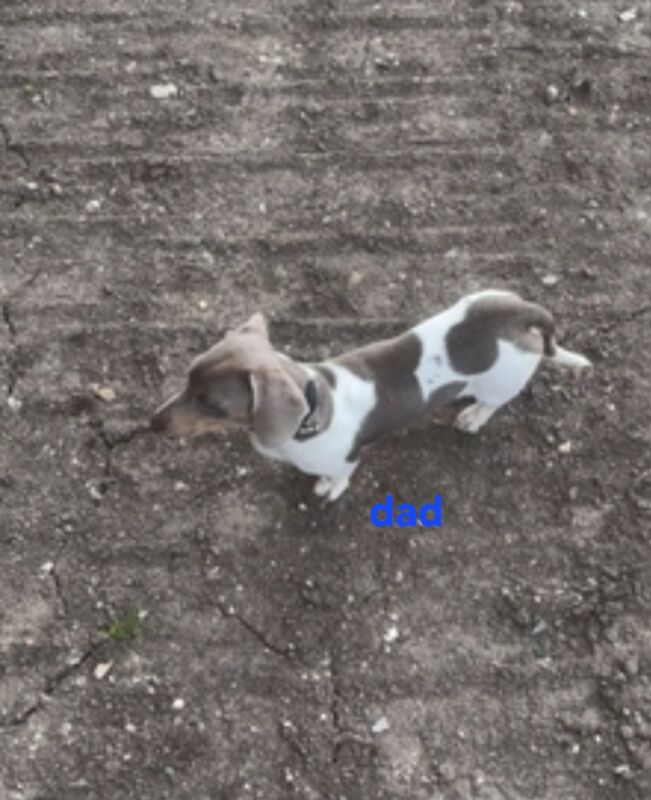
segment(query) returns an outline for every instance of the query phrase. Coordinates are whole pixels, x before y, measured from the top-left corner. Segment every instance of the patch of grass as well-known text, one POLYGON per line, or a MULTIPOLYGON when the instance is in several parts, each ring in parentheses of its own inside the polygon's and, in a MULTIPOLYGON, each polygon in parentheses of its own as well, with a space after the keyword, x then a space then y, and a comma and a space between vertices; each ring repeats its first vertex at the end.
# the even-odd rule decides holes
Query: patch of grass
POLYGON ((135 605, 131 605, 122 617, 117 618, 110 626, 108 630, 109 637, 116 643, 132 642, 139 633, 141 626, 141 620, 140 609, 135 605))

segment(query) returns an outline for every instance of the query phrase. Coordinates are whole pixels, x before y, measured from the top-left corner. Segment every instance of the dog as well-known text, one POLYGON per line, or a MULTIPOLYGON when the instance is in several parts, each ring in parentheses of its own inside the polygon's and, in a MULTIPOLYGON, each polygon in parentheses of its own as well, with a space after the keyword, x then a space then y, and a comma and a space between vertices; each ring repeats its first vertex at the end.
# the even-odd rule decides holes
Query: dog
POLYGON ((299 363, 276 351, 270 342, 264 317, 258 312, 191 363, 185 388, 162 405, 150 419, 153 431, 178 436, 194 436, 236 425, 248 429, 253 446, 265 456, 291 464, 306 473, 318 476, 313 491, 333 502, 346 491, 364 446, 420 417, 465 399, 464 407, 455 415, 454 424, 461 432, 476 433, 497 410, 523 391, 543 359, 580 370, 592 366, 588 358, 559 346, 555 341, 553 317, 547 310, 508 291, 488 290, 467 295, 450 307, 394 338, 373 343, 319 363, 299 363))

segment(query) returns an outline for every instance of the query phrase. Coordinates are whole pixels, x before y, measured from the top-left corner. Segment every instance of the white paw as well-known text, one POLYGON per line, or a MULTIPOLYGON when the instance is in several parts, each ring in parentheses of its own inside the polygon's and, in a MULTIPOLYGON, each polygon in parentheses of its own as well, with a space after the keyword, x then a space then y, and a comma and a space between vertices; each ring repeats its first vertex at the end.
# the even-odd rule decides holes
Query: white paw
POLYGON ((345 491, 349 485, 349 477, 347 476, 345 477, 333 482, 331 486, 330 490, 328 494, 328 500, 332 502, 336 501, 345 491))
POLYGON ((329 476, 324 476, 319 478, 314 485, 313 490, 316 495, 321 497, 328 495, 331 490, 332 486, 332 480, 329 476))
POLYGON ((589 360, 584 358, 585 363, 572 367, 572 373, 575 379, 579 379, 588 373, 592 372, 593 368, 593 364, 589 360))
POLYGON ((466 433, 476 434, 480 429, 482 422, 481 415, 477 414, 477 405, 471 405, 462 410, 455 419, 454 425, 457 429, 466 433))

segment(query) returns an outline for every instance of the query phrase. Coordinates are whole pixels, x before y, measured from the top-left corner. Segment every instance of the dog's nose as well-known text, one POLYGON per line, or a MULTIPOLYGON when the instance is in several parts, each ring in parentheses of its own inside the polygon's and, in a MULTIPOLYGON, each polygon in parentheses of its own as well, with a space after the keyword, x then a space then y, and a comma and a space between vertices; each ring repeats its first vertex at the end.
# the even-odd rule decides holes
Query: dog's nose
POLYGON ((166 421, 163 414, 157 411, 152 417, 150 421, 150 427, 153 432, 158 433, 163 432, 166 428, 166 421))

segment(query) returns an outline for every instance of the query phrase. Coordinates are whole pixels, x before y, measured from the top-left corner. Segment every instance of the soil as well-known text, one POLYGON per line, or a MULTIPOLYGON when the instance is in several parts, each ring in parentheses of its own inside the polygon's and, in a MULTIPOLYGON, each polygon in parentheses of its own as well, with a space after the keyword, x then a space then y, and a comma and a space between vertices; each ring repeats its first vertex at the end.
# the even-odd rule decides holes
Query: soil
POLYGON ((5 800, 644 800, 651 796, 651 372, 650 4, 569 0, 412 0, 408 3, 269 0, 246 4, 224 0, 3 0, 0 10, 0 558, 0 799, 5 800), (189 359, 256 310, 265 311, 275 345, 296 357, 316 358, 399 331, 476 288, 509 287, 555 311, 563 342, 593 359, 595 370, 584 380, 548 368, 476 438, 424 423, 369 450, 346 495, 328 507, 311 494, 311 478, 256 456, 243 434, 171 443, 147 432, 148 415, 181 381, 189 359), (442 493, 445 523, 439 529, 374 528, 368 511, 388 494, 416 505, 442 493))

